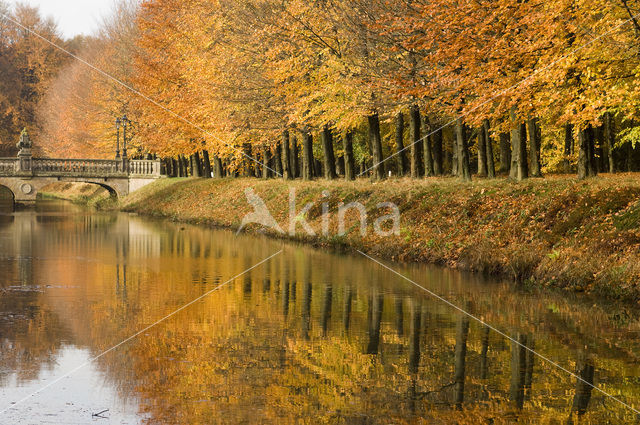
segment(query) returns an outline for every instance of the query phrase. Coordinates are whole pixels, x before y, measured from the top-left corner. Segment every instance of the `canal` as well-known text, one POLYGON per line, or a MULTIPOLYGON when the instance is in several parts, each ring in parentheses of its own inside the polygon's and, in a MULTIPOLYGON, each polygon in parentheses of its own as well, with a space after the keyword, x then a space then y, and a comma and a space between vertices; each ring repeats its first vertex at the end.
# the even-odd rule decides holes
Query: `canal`
POLYGON ((258 237, 118 213, 90 211, 60 202, 40 202, 35 208, 0 215, 0 424, 80 423, 148 424, 223 423, 333 423, 356 424, 389 423, 637 423, 638 416, 630 406, 640 408, 640 326, 637 310, 573 294, 542 292, 478 275, 422 265, 385 264, 492 326, 485 326, 367 258, 258 237), (617 399, 589 386, 589 382, 617 399))

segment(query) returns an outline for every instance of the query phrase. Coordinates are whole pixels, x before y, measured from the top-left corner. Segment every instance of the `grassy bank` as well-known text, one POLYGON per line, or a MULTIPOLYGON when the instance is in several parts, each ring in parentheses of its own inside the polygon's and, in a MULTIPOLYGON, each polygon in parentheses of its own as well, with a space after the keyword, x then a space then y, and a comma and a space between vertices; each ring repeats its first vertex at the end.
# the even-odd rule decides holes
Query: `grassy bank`
POLYGON ((69 201, 78 204, 99 208, 113 207, 115 203, 108 190, 100 186, 91 184, 68 182, 59 182, 47 186, 45 191, 39 191, 39 196, 44 199, 56 199, 69 201))
MULTIPOLYGON (((469 184, 450 179, 432 179, 424 181, 392 180, 379 183, 338 181, 290 182, 243 179, 208 180, 200 179, 167 179, 159 181, 133 194, 123 202, 123 210, 178 220, 237 229, 246 213, 253 211, 245 195, 245 189, 251 187, 265 202, 274 217, 287 233, 289 226, 289 188, 296 188, 298 213, 307 202, 315 203, 306 216, 308 222, 319 235, 322 225, 322 202, 329 202, 331 215, 329 236, 295 236, 307 242, 362 250, 373 255, 400 261, 419 261, 509 276, 520 281, 596 293, 605 297, 640 302, 640 176, 627 174, 601 177, 581 182, 572 177, 551 177, 516 183, 505 180, 480 180, 469 184), (373 232, 373 220, 389 211, 376 209, 379 202, 395 202, 401 209, 400 233, 394 236, 380 237, 373 232), (355 202, 363 203, 370 212, 367 235, 361 237, 358 216, 352 209, 346 218, 346 234, 338 237, 337 216, 338 202, 355 202), (329 198, 323 198, 322 191, 329 191, 329 198)), ((250 232, 265 231, 262 227, 251 225, 245 230, 250 232)), ((299 225, 297 235, 305 233, 299 225)), ((267 230, 274 235, 281 237, 276 231, 267 230)))

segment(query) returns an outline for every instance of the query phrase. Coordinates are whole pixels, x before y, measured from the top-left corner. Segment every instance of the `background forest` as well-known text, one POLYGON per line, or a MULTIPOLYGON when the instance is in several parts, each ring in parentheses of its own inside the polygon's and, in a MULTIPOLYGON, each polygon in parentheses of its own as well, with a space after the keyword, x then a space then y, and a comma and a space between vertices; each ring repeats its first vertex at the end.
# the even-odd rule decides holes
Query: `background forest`
POLYGON ((95 36, 62 41, 54 24, 29 7, 0 5, 0 70, 0 138, 3 156, 9 156, 22 127, 28 127, 45 155, 65 157, 112 157, 115 153, 115 119, 125 114, 133 121, 132 154, 165 157, 168 173, 176 175, 207 175, 211 166, 215 174, 300 177, 370 175, 376 179, 392 175, 424 176, 454 174, 469 180, 474 173, 491 177, 502 172, 518 180, 548 172, 577 172, 583 178, 604 171, 634 171, 640 167, 638 112, 640 59, 640 6, 636 0, 475 1, 297 0, 148 0, 120 2, 95 36), (16 26, 13 19, 109 74, 112 80, 16 26))

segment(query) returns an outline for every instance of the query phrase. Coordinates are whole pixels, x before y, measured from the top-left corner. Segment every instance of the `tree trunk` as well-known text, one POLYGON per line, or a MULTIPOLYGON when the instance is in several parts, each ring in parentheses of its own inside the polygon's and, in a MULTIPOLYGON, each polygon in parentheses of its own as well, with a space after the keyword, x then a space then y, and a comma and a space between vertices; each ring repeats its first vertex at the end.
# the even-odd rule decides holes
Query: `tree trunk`
POLYGON ((253 158, 255 160, 253 164, 254 165, 253 174, 254 172, 254 177, 259 178, 263 177, 263 168, 262 164, 264 164, 264 159, 262 158, 263 154, 258 151, 260 150, 256 148, 254 151, 253 158))
POLYGON ((420 176, 418 144, 421 138, 421 115, 417 105, 412 105, 410 112, 410 161, 410 170, 412 179, 420 176))
POLYGON ((400 111, 396 117, 396 129, 395 133, 396 151, 396 159, 398 174, 398 176, 405 176, 408 170, 408 166, 407 153, 404 146, 404 115, 400 111))
POLYGON ((483 126, 477 129, 477 133, 478 147, 477 145, 478 155, 477 157, 478 161, 478 175, 485 178, 488 174, 487 165, 486 142, 485 135, 483 126))
POLYGON ((608 168, 608 162, 606 158, 606 151, 604 129, 604 124, 593 128, 594 134, 594 154, 596 166, 595 168, 597 173, 606 172, 608 168))
MULTIPOLYGON (((425 136, 422 141, 423 149, 423 159, 424 177, 431 177, 434 175, 434 171, 432 151, 432 136, 425 136)), ((425 133, 429 133, 430 128, 427 115, 423 115, 423 126, 425 133)))
POLYGON ((337 173, 338 177, 344 177, 345 173, 345 165, 344 156, 341 156, 337 158, 336 163, 337 173))
POLYGON ((315 162, 313 154, 313 137, 309 130, 305 128, 303 132, 303 180, 312 180, 315 176, 315 162))
POLYGON ((457 135, 454 134, 454 138, 452 139, 451 158, 451 171, 453 176, 459 176, 459 172, 458 165, 459 165, 458 158, 458 148, 457 135))
POLYGON ((456 121, 456 125, 455 132, 456 130, 457 159, 458 167, 457 165, 458 172, 458 176, 467 181, 471 181, 471 177, 469 159, 469 155, 465 132, 464 124, 462 123, 462 119, 458 118, 456 121))
POLYGON ((511 165, 511 148, 509 134, 505 133, 501 133, 499 137, 500 141, 500 167, 499 172, 502 174, 509 174, 511 165))
POLYGON ((223 167, 221 159, 216 155, 214 157, 213 170, 214 178, 223 178, 224 176, 223 167))
POLYGON ((180 169, 178 160, 175 158, 171 158, 172 167, 172 171, 173 177, 181 177, 180 169))
POLYGON ((180 156, 178 155, 176 158, 176 165, 177 177, 181 177, 180 178, 184 177, 184 173, 180 156))
POLYGON ((203 159, 202 157, 203 163, 203 173, 205 178, 210 178, 212 177, 211 172, 212 172, 210 159, 209 154, 207 150, 203 150, 202 153, 203 159))
POLYGON ((276 145, 273 155, 274 165, 275 167, 276 177, 282 177, 283 175, 282 153, 282 147, 280 142, 279 141, 276 145))
POLYGON ((290 136, 288 130, 284 130, 282 136, 282 155, 283 177, 285 180, 289 180, 293 178, 291 171, 290 150, 290 136))
POLYGON ((597 173, 595 167, 594 148, 593 131, 592 127, 588 127, 588 128, 579 132, 579 148, 578 171, 578 178, 583 179, 595 176, 597 173))
POLYGON ((574 140, 573 133, 573 124, 566 124, 564 128, 565 130, 564 157, 565 156, 563 163, 564 163, 564 172, 567 174, 571 173, 571 164, 570 159, 573 153, 574 140))
POLYGON ((252 159, 251 161, 252 155, 252 145, 246 142, 243 146, 243 153, 244 151, 243 160, 244 164, 243 171, 243 176, 248 177, 253 176, 252 159))
POLYGON ((182 155, 181 157, 182 159, 185 177, 193 177, 193 175, 191 172, 191 168, 189 162, 189 161, 186 156, 182 155))
POLYGON ((611 112, 606 112, 604 118, 604 129, 605 143, 607 151, 607 155, 609 167, 609 172, 614 173, 617 171, 615 165, 614 153, 615 139, 615 131, 613 118, 611 112))
POLYGON ((199 178, 202 177, 202 166, 198 152, 196 152, 191 155, 190 160, 191 158, 191 168, 192 176, 199 178))
POLYGON ((487 162, 487 176, 490 178, 495 178, 495 166, 493 148, 493 142, 491 138, 489 124, 489 122, 486 118, 483 122, 482 133, 483 131, 485 142, 485 146, 487 162))
POLYGON ((442 129, 438 129, 432 136, 433 138, 432 150, 433 164, 433 170, 435 176, 440 176, 444 173, 443 158, 443 136, 442 129))
POLYGON ((352 131, 347 131, 343 138, 344 148, 345 172, 345 180, 355 180, 355 164, 353 150, 353 135, 352 131))
POLYGON ((295 136, 291 138, 290 162, 290 167, 291 173, 293 178, 300 178, 300 165, 299 152, 297 140, 295 136))
POLYGON ((385 178, 385 168, 383 151, 381 138, 379 116, 377 112, 368 116, 369 132, 369 138, 372 149, 373 157, 373 178, 376 180, 381 180, 385 178))
POLYGON ((521 181, 527 178, 528 171, 526 145, 526 133, 526 127, 524 128, 525 134, 523 134, 523 123, 519 122, 515 113, 515 108, 512 108, 510 112, 511 126, 511 143, 512 147, 511 162, 510 177, 515 180, 521 181))
POLYGON ((520 166, 519 174, 523 176, 522 179, 525 179, 529 177, 529 165, 528 161, 527 140, 527 127, 526 122, 521 122, 520 127, 520 143, 521 143, 519 151, 522 154, 519 161, 519 168, 520 166))
POLYGON ((335 159, 333 147, 333 139, 331 131, 327 124, 323 128, 321 136, 324 156, 324 175, 326 179, 331 180, 336 179, 336 172, 335 159))
POLYGON ((530 151, 531 177, 542 177, 540 159, 540 149, 541 143, 539 127, 538 120, 535 118, 529 118, 527 122, 528 131, 530 144, 530 151))
POLYGON ((598 167, 596 155, 596 139, 595 132, 594 128, 590 125, 587 129, 587 133, 589 142, 588 147, 589 149, 590 167, 591 176, 596 176, 598 173, 598 167))
POLYGON ((272 177, 272 172, 269 165, 270 161, 270 151, 268 145, 264 144, 262 146, 263 157, 262 168, 263 169, 262 174, 262 178, 265 179, 272 177))
POLYGON ((424 169, 424 177, 430 177, 434 176, 434 164, 432 154, 432 137, 424 137, 423 142, 423 153, 424 161, 423 159, 424 169))

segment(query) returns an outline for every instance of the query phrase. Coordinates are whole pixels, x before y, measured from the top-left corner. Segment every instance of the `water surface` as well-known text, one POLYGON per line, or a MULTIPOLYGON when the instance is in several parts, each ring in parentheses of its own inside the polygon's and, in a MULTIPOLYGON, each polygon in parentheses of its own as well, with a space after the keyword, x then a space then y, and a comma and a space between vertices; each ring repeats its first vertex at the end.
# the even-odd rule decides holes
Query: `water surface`
POLYGON ((278 241, 121 214, 84 211, 68 204, 40 203, 38 208, 0 216, 0 412, 0 424, 80 423, 149 424, 198 423, 530 423, 636 423, 635 412, 583 383, 591 382, 626 403, 640 407, 639 323, 633 310, 572 295, 540 293, 515 289, 510 282, 497 282, 474 275, 425 266, 388 264, 427 288, 439 294, 579 376, 580 381, 517 344, 464 315, 366 258, 320 251, 278 241), (95 357, 221 284, 226 285, 155 326, 91 362, 95 357), (282 249, 282 253, 240 277, 233 277, 282 249), (55 384, 55 380, 81 365, 86 365, 55 384), (46 385, 50 386, 24 401, 20 401, 46 385))

